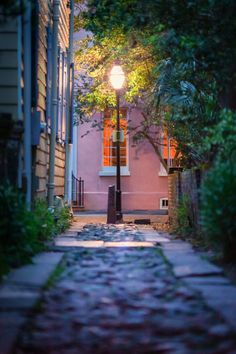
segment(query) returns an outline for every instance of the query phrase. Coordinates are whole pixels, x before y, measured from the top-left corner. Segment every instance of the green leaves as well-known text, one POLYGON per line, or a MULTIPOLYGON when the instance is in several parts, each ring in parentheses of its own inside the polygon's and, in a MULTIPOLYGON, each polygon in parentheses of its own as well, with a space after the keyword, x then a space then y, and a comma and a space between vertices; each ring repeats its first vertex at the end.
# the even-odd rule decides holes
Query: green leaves
POLYGON ((223 160, 217 159, 214 165, 207 174, 201 190, 201 222, 206 239, 213 243, 217 247, 223 247, 225 258, 230 259, 236 255, 236 175, 236 166, 234 158, 228 158, 228 160, 223 160))
POLYGON ((138 43, 135 33, 132 33, 132 36, 125 36, 120 29, 115 28, 107 37, 99 40, 95 37, 91 46, 91 39, 86 38, 78 43, 80 49, 77 53, 75 58, 77 71, 81 73, 78 81, 77 102, 77 111, 82 119, 87 116, 91 115, 95 110, 100 111, 109 106, 115 106, 116 102, 114 91, 110 85, 108 78, 110 70, 115 60, 119 58, 125 72, 126 78, 126 86, 124 92, 124 97, 128 102, 133 103, 139 97, 143 97, 143 92, 149 89, 152 81, 153 59, 149 49, 138 43))
POLYGON ((183 195, 176 210, 176 213, 174 225, 172 225, 172 232, 179 234, 182 236, 189 236, 193 231, 193 226, 191 225, 190 216, 189 218, 190 203, 189 199, 187 195, 183 195))
POLYGON ((211 128, 207 128, 207 136, 205 140, 204 146, 202 147, 203 151, 212 151, 213 155, 217 152, 217 159, 222 160, 227 159, 234 155, 236 151, 236 113, 226 109, 223 109, 219 114, 219 120, 218 124, 211 128))
POLYGON ((42 200, 36 200, 33 211, 30 211, 26 208, 23 194, 9 184, 0 186, 0 277, 12 267, 15 267, 25 263, 30 262, 32 255, 45 249, 44 242, 50 240, 52 236, 63 231, 69 226, 71 219, 69 209, 66 207, 56 211, 57 223, 55 221, 55 216, 48 210, 46 202, 42 200))
POLYGON ((33 214, 27 210, 24 202, 23 195, 14 188, 8 184, 0 187, 0 246, 1 256, 5 265, 4 268, 11 266, 16 266, 22 263, 29 261, 31 256, 42 248, 37 237, 38 233, 37 227, 35 223, 35 218, 33 214))
POLYGON ((230 259, 236 255, 236 167, 235 159, 236 147, 236 113, 229 110, 224 109, 220 112, 218 124, 214 128, 208 129, 208 135, 205 148, 212 151, 215 156, 214 163, 212 167, 209 171, 202 187, 201 217, 203 229, 205 232, 205 237, 215 244, 223 247, 225 258, 230 259))

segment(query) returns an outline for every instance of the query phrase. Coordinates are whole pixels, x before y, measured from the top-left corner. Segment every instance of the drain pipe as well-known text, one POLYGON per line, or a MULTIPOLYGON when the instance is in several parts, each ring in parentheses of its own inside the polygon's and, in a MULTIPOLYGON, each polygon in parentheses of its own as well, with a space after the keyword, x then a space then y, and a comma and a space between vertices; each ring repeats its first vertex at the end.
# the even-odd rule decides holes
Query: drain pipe
MULTIPOLYGON (((18 14, 17 21, 17 98, 17 117, 20 122, 21 120, 22 126, 23 124, 23 120, 22 103, 23 99, 22 97, 23 93, 22 86, 21 81, 22 83, 22 16, 18 14)), ((22 189, 23 164, 23 146, 22 142, 19 143, 18 158, 18 169, 17 184, 17 188, 22 189)))
POLYGON ((26 4, 25 11, 23 19, 23 35, 24 57, 24 172, 26 179, 26 204, 28 209, 32 208, 31 207, 31 187, 32 183, 31 174, 32 159, 31 148, 31 1, 27 1, 26 4))
POLYGON ((71 182, 72 184, 71 177, 71 162, 70 164, 72 151, 71 136, 71 112, 73 108, 73 101, 71 96, 73 89, 73 78, 71 72, 71 65, 73 61, 73 43, 74 21, 74 1, 72 0, 70 3, 71 12, 70 13, 70 17, 69 40, 69 45, 67 61, 67 98, 66 121, 66 127, 65 162, 65 195, 64 197, 66 202, 69 204, 71 203, 71 182))
POLYGON ((57 70, 58 45, 59 20, 59 12, 60 0, 53 0, 53 30, 52 53, 52 61, 53 65, 52 78, 52 104, 51 127, 50 143, 49 160, 49 170, 48 193, 48 206, 53 209, 54 205, 54 192, 55 186, 54 182, 55 166, 55 159, 56 137, 56 132, 57 110, 58 106, 57 85, 57 81, 58 77, 57 70))
POLYGON ((75 176, 78 176, 78 141, 79 127, 78 125, 74 125, 73 128, 73 152, 72 167, 72 171, 75 176))

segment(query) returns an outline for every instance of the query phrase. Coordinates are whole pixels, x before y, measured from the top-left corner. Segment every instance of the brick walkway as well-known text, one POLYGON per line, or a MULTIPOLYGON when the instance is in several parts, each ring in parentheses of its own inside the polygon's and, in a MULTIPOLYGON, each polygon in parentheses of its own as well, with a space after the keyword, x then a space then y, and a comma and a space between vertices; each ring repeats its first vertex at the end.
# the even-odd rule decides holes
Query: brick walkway
POLYGON ((132 352, 136 354, 168 353, 173 354, 206 354, 236 354, 235 296, 236 290, 221 274, 221 270, 196 256, 188 244, 178 241, 171 241, 169 237, 160 235, 149 228, 142 228, 132 225, 111 225, 93 224, 85 226, 77 222, 67 233, 56 240, 54 250, 66 252, 63 261, 64 270, 55 285, 45 292, 41 303, 36 313, 32 313, 31 317, 21 334, 14 353, 67 354, 124 354, 132 352), (219 311, 220 298, 226 309, 231 306, 231 316, 225 311, 219 311), (212 293, 225 292, 214 296, 207 296, 211 293, 208 287, 218 289, 212 293), (226 295, 233 301, 227 302, 226 295))

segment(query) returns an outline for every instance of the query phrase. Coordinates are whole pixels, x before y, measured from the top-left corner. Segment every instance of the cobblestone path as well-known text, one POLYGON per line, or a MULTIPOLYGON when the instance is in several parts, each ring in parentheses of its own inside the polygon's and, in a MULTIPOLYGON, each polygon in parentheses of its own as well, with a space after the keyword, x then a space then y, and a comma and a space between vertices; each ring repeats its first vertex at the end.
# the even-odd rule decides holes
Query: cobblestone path
MULTIPOLYGON (((132 247, 86 248, 72 248, 64 257, 64 270, 54 286, 45 292, 41 306, 31 317, 30 321, 20 337, 15 354, 29 353, 50 354, 157 354, 236 354, 236 348, 235 335, 221 317, 205 305, 200 295, 175 277, 170 266, 166 261, 159 247, 132 247)), ((79 240, 95 240, 118 241, 131 240, 142 241, 139 231, 133 226, 113 226, 89 225, 77 234, 79 240)))

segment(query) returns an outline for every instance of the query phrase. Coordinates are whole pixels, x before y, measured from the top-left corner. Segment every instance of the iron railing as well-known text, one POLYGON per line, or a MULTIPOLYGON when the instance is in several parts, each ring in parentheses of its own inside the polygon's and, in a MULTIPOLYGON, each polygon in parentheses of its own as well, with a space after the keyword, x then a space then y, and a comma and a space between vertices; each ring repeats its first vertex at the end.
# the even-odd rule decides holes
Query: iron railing
POLYGON ((82 208, 84 207, 84 181, 81 177, 79 178, 75 177, 72 173, 72 199, 73 205, 77 207, 82 208))

